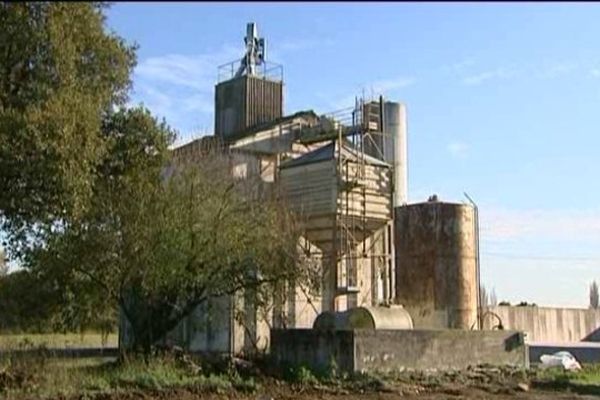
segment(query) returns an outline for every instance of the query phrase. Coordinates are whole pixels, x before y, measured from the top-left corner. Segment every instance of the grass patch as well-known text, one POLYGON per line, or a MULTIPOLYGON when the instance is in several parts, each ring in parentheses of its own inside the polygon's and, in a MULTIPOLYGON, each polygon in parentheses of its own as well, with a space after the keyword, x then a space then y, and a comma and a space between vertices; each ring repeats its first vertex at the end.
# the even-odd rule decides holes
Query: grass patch
POLYGON ((108 347, 117 347, 118 341, 118 334, 114 333, 106 335, 94 332, 87 332, 83 333, 71 333, 63 334, 59 333, 43 334, 4 334, 0 335, 0 350, 14 350, 35 348, 39 347, 54 348, 85 348, 108 347))
POLYGON ((43 357, 21 356, 2 361, 0 365, 0 398, 14 399, 37 398, 49 398, 91 395, 103 393, 128 392, 134 390, 146 390, 157 391, 178 388, 184 388, 196 391, 224 392, 234 390, 253 393, 258 387, 253 377, 245 378, 234 372, 224 373, 211 373, 203 374, 181 360, 171 356, 155 357, 147 360, 134 359, 118 363, 101 359, 44 359, 43 357))
POLYGON ((541 389, 558 390, 565 390, 581 394, 589 394, 600 395, 600 364, 587 364, 579 371, 565 371, 560 367, 544 369, 538 369, 535 378, 533 382, 535 386, 541 389))

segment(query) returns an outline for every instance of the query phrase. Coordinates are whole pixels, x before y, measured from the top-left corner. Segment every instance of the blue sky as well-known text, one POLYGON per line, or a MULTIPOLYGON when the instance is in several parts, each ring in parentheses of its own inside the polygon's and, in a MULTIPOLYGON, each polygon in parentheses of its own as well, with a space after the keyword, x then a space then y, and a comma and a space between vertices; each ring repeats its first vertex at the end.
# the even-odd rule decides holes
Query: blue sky
POLYGON ((316 3, 249 4, 201 3, 115 3, 108 13, 108 26, 129 41, 140 44, 131 103, 141 102, 176 128, 182 141, 212 133, 214 87, 217 77, 217 66, 242 56, 246 22, 257 21, 260 36, 267 37, 269 59, 284 65, 286 114, 305 109, 327 112, 352 105, 355 95, 377 93, 407 104, 409 124, 409 200, 422 201, 435 192, 442 200, 463 201, 465 191, 480 205, 482 283, 496 290, 499 300, 535 302, 539 305, 588 306, 588 284, 600 274, 600 137, 600 4, 520 4, 316 3))

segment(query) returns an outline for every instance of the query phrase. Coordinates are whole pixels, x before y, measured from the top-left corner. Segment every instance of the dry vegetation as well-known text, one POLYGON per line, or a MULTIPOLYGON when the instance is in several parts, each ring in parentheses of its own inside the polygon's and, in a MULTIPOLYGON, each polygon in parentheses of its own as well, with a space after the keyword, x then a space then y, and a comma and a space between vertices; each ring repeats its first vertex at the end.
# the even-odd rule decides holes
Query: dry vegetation
POLYGON ((117 362, 105 359, 56 359, 44 357, 41 353, 7 357, 0 360, 0 398, 13 399, 67 399, 84 398, 119 399, 139 398, 154 399, 198 399, 202 398, 261 399, 320 399, 355 398, 373 399, 426 398, 432 399, 453 398, 523 398, 527 399, 556 398, 575 398, 586 395, 600 395, 600 366, 587 366, 579 373, 568 373, 557 370, 529 370, 483 366, 460 371, 441 372, 435 371, 423 372, 407 371, 384 374, 358 374, 351 376, 332 369, 318 373, 302 368, 273 371, 267 362, 208 363, 193 359, 186 355, 169 353, 147 359, 137 358, 117 362))
POLYGON ((104 334, 93 332, 86 332, 84 333, 68 333, 64 334, 60 333, 34 334, 6 334, 0 335, 0 351, 5 350, 11 350, 26 349, 34 347, 57 348, 57 349, 70 348, 85 348, 116 347, 118 343, 118 334, 114 333, 108 334, 104 334))

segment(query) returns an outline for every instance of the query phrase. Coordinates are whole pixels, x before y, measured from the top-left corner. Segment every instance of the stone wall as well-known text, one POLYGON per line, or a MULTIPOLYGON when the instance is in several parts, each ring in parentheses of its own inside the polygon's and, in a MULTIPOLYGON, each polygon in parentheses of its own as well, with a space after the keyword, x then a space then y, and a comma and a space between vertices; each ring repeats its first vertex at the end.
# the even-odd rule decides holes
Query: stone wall
POLYGON ((491 329, 499 323, 498 319, 494 314, 500 318, 505 329, 524 331, 527 335, 528 342, 567 342, 590 341, 600 341, 600 310, 565 308, 556 308, 525 306, 497 306, 489 308, 489 312, 484 314, 484 329, 491 329))
POLYGON ((381 371, 405 368, 414 369, 451 369, 486 363, 496 365, 513 365, 528 366, 529 360, 522 333, 514 331, 473 331, 451 330, 381 330, 323 331, 303 329, 283 330, 271 330, 271 353, 276 363, 283 366, 306 366, 316 370, 321 370, 335 363, 338 368, 345 371, 381 371))

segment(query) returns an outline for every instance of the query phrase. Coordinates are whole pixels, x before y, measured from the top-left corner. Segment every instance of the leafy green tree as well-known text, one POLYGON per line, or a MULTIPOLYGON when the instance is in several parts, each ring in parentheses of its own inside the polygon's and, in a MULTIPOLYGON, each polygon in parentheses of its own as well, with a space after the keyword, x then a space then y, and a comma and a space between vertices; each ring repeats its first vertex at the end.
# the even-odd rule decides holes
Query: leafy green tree
POLYGON ((52 283, 42 279, 27 270, 22 269, 0 277, 0 331, 7 332, 34 332, 38 333, 51 331, 58 327, 52 317, 58 315, 59 305, 56 296, 56 291, 52 283))
POLYGON ((118 306, 130 323, 136 348, 149 351, 151 345, 160 339, 196 307, 211 298, 246 290, 252 290, 259 304, 273 294, 273 287, 281 282, 300 278, 301 271, 296 267, 295 260, 297 237, 290 217, 275 201, 258 195, 256 181, 234 179, 230 173, 228 158, 221 154, 206 155, 194 165, 165 164, 172 133, 143 110, 130 110, 113 116, 104 128, 109 137, 110 154, 101 165, 91 205, 83 216, 49 235, 32 259, 49 280, 60 282, 64 290, 78 294, 75 304, 86 304, 94 310, 118 306))
MULTIPOLYGON (((291 219, 277 203, 257 194, 257 181, 232 179, 227 158, 219 155, 206 156, 194 167, 165 168, 174 133, 143 109, 123 110, 135 60, 134 48, 105 29, 104 5, 97 3, 0 3, 0 188, 0 223, 8 235, 10 252, 19 256, 26 271, 13 277, 20 282, 13 287, 20 293, 30 283, 44 282, 31 295, 51 294, 39 308, 44 316, 59 315, 61 327, 81 327, 99 317, 109 318, 119 306, 131 323, 136 345, 146 350, 198 305, 212 297, 251 289, 259 301, 272 295, 272 286, 284 280, 299 280, 302 270, 295 267, 296 236, 291 219)), ((4 312, 18 306, 13 302, 4 312)))
POLYGON ((86 268, 91 268, 98 274, 111 274, 111 253, 104 253, 104 230, 119 223, 119 215, 115 213, 115 207, 124 206, 113 202, 126 201, 129 208, 136 209, 146 206, 142 203, 132 203, 132 198, 123 199, 119 196, 130 196, 130 189, 143 191, 160 181, 160 174, 164 167, 168 156, 168 148, 175 135, 164 122, 160 123, 144 108, 120 109, 105 115, 101 126, 102 139, 106 146, 104 157, 94 170, 94 183, 90 200, 85 212, 78 218, 71 218, 38 235, 42 240, 29 252, 24 265, 55 289, 55 299, 61 306, 54 317, 55 325, 65 330, 77 330, 92 326, 109 325, 116 320, 117 301, 112 297, 108 296, 97 280, 91 280, 86 268), (80 252, 70 254, 71 250, 80 252))
POLYGON ((30 245, 37 234, 62 221, 85 210, 94 185, 94 171, 108 149, 100 128, 105 114, 116 105, 124 104, 130 84, 130 74, 135 63, 135 48, 126 44, 120 37, 108 32, 105 26, 104 5, 100 3, 16 2, 1 2, 0 7, 0 119, 0 192, 0 220, 9 237, 13 253, 30 245))

